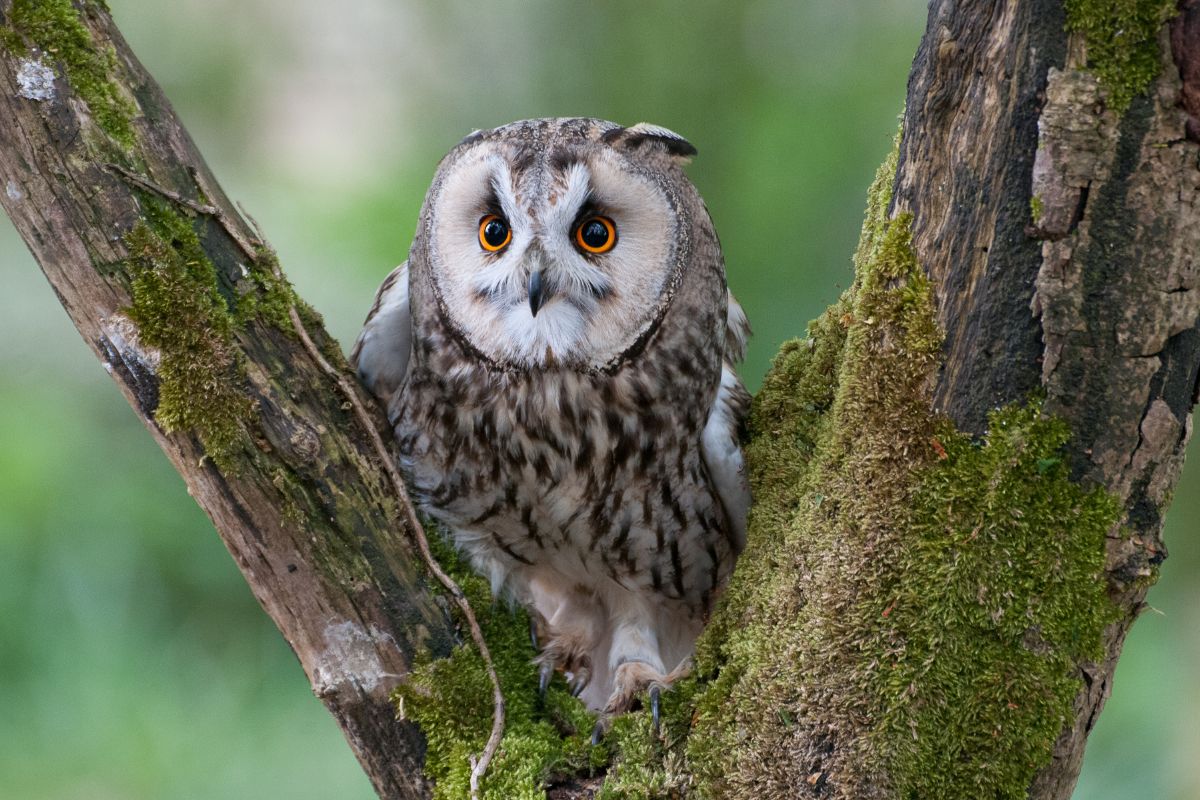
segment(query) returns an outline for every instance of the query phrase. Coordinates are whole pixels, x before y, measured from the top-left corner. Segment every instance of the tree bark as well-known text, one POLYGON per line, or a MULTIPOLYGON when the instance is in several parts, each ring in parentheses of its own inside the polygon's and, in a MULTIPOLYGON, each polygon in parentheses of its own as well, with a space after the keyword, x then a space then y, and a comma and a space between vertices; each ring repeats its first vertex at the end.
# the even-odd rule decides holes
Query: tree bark
POLYGON ((1197 255, 1200 251, 1200 149, 1196 134, 1200 72, 1200 6, 1182 1, 1178 18, 1152 28, 1161 72, 1122 112, 1111 103, 1113 93, 1089 69, 1087 37, 1064 31, 1068 21, 1061 3, 1051 1, 958 3, 940 0, 931 4, 929 22, 911 73, 894 209, 914 212, 913 248, 937 288, 938 317, 946 336, 944 362, 934 393, 936 406, 965 430, 982 432, 989 410, 1044 390, 1047 412, 1068 421, 1074 434, 1065 449, 1076 479, 1114 491, 1126 512, 1122 523, 1133 535, 1109 537, 1107 568, 1110 594, 1122 612, 1106 633, 1104 660, 1080 666, 1086 687, 1048 765, 1030 790, 1031 798, 1069 798, 1079 773, 1085 742, 1107 697, 1122 643, 1167 552, 1160 537, 1165 509, 1181 469, 1200 383, 1200 294, 1197 255))
MULTIPOLYGON (((409 537, 385 466, 342 391, 293 328, 286 307, 298 304, 308 334, 340 374, 349 374, 335 343, 279 277, 270 252, 219 187, 157 86, 130 52, 102 3, 91 0, 0 0, 0 199, 78 328, 211 518, 258 599, 293 648, 317 694, 335 716, 381 798, 427 798, 422 734, 397 718, 388 696, 420 655, 445 656, 459 638, 409 537), (180 403, 180 387, 207 387, 207 404, 180 403)), ((1108 594, 1118 611, 1104 632, 1104 658, 1077 665, 1083 688, 1056 744, 1028 788, 1033 799, 1070 797, 1088 735, 1106 698, 1121 644, 1164 557, 1162 518, 1180 469, 1200 386, 1200 144, 1200 3, 1181 0, 1177 18, 1152 25, 1151 46, 1161 69, 1126 100, 1097 62, 1101 48, 1056 0, 935 0, 911 76, 889 216, 911 221, 911 248, 929 281, 944 344, 930 395, 933 408, 964 432, 984 434, 990 410, 1044 394, 1044 411, 1067 422, 1072 433, 1063 453, 1074 481, 1115 495, 1123 517, 1107 541, 1108 594)), ((883 796, 884 788, 853 795, 829 780, 819 756, 790 796, 883 796)), ((378 412, 370 424, 387 435, 378 412)))
MULTIPOLYGON (((430 789, 422 775, 424 739, 412 723, 398 721, 389 694, 420 652, 444 656, 457 638, 446 609, 428 591, 426 574, 404 532, 387 474, 341 393, 278 314, 255 313, 234 328, 224 377, 235 386, 230 403, 246 397, 252 410, 234 421, 236 429, 218 465, 194 429, 164 425, 157 414, 163 389, 162 366, 170 355, 147 343, 131 313, 142 267, 130 234, 166 192, 187 200, 164 202, 189 216, 215 274, 217 313, 232 313, 266 297, 265 254, 255 252, 256 235, 221 190, 159 88, 136 60, 101 4, 49 2, 42 5, 0 1, 0 25, 8 29, 0 50, 0 199, 89 347, 99 357, 213 522, 257 598, 293 648, 316 694, 337 720, 381 798, 427 798, 430 789), (111 89, 89 85, 91 103, 117 109, 108 121, 83 98, 76 84, 101 80, 111 89), (102 65, 105 75, 88 74, 89 62, 102 65), (127 125, 119 115, 122 106, 130 108, 127 125)), ((329 360, 348 373, 336 344, 310 316, 308 331, 329 360)))

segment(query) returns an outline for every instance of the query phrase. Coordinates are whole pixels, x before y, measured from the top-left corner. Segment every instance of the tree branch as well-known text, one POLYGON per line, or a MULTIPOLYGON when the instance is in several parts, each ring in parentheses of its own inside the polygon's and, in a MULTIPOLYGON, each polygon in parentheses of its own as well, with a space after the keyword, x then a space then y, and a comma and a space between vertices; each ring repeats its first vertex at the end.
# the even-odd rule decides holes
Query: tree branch
POLYGON ((424 739, 411 723, 398 721, 388 695, 419 654, 446 655, 457 637, 453 625, 427 584, 421 553, 400 533, 415 520, 397 499, 392 458, 381 448, 386 424, 375 410, 345 402, 334 386, 352 387, 353 380, 339 351, 312 311, 300 303, 301 327, 294 329, 293 295, 264 248, 216 183, 161 91, 133 56, 100 3, 0 1, 0 154, 1 201, 89 346, 102 361, 210 517, 258 599, 293 648, 316 692, 338 721, 381 798, 421 798, 430 792, 422 771, 424 739), (170 335, 191 325, 197 334, 170 335))
POLYGON ((989 410, 1044 390, 1047 412, 1068 422, 1074 434, 1064 451, 1076 480, 1112 491, 1124 507, 1122 524, 1108 539, 1107 570, 1110 597, 1121 611, 1105 633, 1105 655, 1095 663, 1079 664, 1085 688, 1047 766, 1030 791, 1034 798, 1069 798, 1080 768, 1086 738, 1108 694, 1120 647, 1166 554, 1161 538, 1163 513, 1182 466, 1200 365, 1200 296, 1194 260, 1200 246, 1198 146, 1185 133, 1190 125, 1180 74, 1197 45, 1182 34, 1167 40, 1172 3, 1153 2, 1108 6, 1034 1, 1008 4, 934 2, 910 81, 904 141, 898 173, 895 210, 914 212, 914 250, 938 288, 938 319, 947 336, 934 404, 965 430, 983 431, 989 410), (1133 68, 1140 58, 1151 65, 1144 74, 1133 68))

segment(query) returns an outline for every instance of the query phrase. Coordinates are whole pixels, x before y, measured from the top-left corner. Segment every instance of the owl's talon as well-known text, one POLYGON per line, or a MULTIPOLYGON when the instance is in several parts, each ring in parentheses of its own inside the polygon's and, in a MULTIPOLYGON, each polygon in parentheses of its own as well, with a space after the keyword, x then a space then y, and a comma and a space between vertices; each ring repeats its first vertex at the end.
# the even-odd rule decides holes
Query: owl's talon
POLYGON ((579 697, 590 683, 592 674, 590 658, 586 655, 580 655, 569 668, 569 684, 571 692, 574 697, 579 697))
POLYGON ((657 686, 652 686, 649 691, 649 695, 653 730, 654 735, 657 736, 660 730, 660 688, 657 686))
POLYGON ((592 733, 590 742, 594 746, 599 745, 608 731, 607 716, 601 716, 597 721, 592 733))
POLYGON ((554 672, 554 665, 549 662, 544 662, 540 665, 539 672, 539 678, 538 689, 540 698, 544 700, 554 672))

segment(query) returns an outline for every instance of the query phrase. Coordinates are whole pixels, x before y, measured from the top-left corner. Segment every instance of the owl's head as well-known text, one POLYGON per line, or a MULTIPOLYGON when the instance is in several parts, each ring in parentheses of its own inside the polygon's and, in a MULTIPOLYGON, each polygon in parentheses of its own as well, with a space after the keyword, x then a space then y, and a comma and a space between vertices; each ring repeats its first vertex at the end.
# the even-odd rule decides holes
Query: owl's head
POLYGON ((594 119, 546 119, 523 121, 468 136, 443 161, 429 191, 410 261, 414 281, 426 281, 432 292, 433 308, 414 308, 414 314, 438 313, 455 333, 488 360, 501 367, 531 368, 557 365, 577 369, 601 369, 614 364, 645 340, 667 308, 691 254, 695 227, 711 229, 706 210, 680 167, 696 151, 683 137, 658 126, 640 124, 627 128, 594 119))

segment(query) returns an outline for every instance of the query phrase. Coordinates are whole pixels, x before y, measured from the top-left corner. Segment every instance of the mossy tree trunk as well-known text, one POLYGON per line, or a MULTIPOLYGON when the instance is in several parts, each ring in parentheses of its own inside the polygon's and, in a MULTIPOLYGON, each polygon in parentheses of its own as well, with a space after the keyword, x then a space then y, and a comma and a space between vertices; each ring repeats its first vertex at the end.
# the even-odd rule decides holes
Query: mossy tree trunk
MULTIPOLYGON (((1190 431, 1200 353, 1200 4, 1184 0, 935 0, 912 72, 900 142, 872 190, 853 288, 798 341, 784 347, 756 402, 750 451, 757 493, 749 548, 697 654, 697 677, 668 698, 662 739, 628 727, 605 790, 610 796, 685 793, 700 797, 1068 797, 1127 631, 1165 554, 1159 533, 1190 431)), ((316 692, 338 720, 381 798, 427 797, 423 736, 396 717, 388 696, 420 657, 447 655, 457 640, 455 623, 430 587, 369 434, 329 372, 297 333, 291 307, 336 373, 347 372, 337 346, 282 278, 269 250, 221 191, 165 100, 95 0, 0 0, 0 198, 73 320, 207 511, 257 596, 294 649, 316 692)))
POLYGON ((1116 617, 1104 630, 1102 655, 1078 665, 1081 685, 1049 763, 1037 772, 1030 797, 1068 798, 1077 778, 1087 737, 1108 695, 1122 642, 1167 552, 1160 537, 1164 513, 1179 475, 1200 385, 1200 145, 1200 3, 1174 0, 1032 0, 1024 2, 933 3, 910 83, 893 212, 913 212, 913 251, 936 287, 937 320, 945 334, 944 358, 933 392, 934 407, 966 432, 983 432, 989 410, 1042 393, 1046 413, 1066 422, 1071 434, 1062 451, 1074 482, 1106 489, 1121 504, 1121 522, 1106 539, 1104 574, 1116 617))
POLYGON ((1200 3, 1169 0, 934 1, 910 78, 900 145, 872 189, 854 288, 810 330, 809 339, 782 352, 756 401, 751 461, 757 471, 750 557, 734 577, 727 603, 702 643, 700 665, 717 678, 696 700, 702 733, 725 747, 687 747, 708 795, 738 797, 1070 797, 1088 736, 1108 695, 1121 644, 1165 558, 1161 521, 1179 474, 1200 386, 1200 3), (933 323, 942 344, 931 354, 925 326, 933 323))

